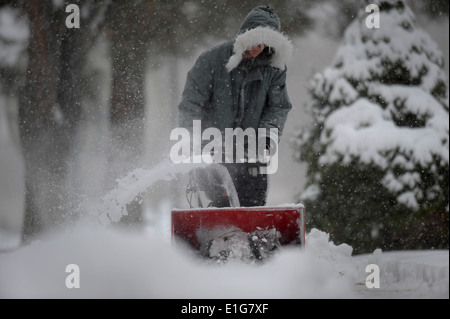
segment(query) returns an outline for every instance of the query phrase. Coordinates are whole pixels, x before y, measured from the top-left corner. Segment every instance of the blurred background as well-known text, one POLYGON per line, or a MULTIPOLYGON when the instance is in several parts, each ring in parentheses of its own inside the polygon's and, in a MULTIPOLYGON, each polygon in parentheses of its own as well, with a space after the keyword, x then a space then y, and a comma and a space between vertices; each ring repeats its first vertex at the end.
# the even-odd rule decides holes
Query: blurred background
MULTIPOLYGON (((298 196, 305 187, 306 164, 295 159, 295 149, 290 141, 298 129, 312 121, 305 108, 310 99, 306 84, 312 75, 330 65, 347 27, 365 8, 370 1, 342 0, 277 0, 264 2, 251 0, 197 1, 114 0, 108 1, 80 0, 10 1, 0 0, 0 246, 15 245, 22 239, 30 240, 47 229, 66 222, 75 221, 83 214, 90 214, 104 195, 116 186, 115 181, 137 167, 151 168, 167 157, 172 143, 169 139, 170 132, 177 124, 179 103, 187 72, 202 51, 218 43, 232 39, 236 34, 241 22, 253 7, 263 4, 272 5, 281 19, 283 32, 292 40, 295 49, 292 61, 288 65, 288 91, 294 108, 289 115, 280 149, 278 173, 271 176, 268 205, 274 205, 298 202, 298 196), (80 28, 67 28, 65 22, 70 13, 65 10, 71 2, 80 8, 80 28)), ((417 24, 432 37, 444 54, 446 72, 448 76, 449 36, 448 0, 411 0, 406 2, 416 15, 417 24)), ((170 183, 165 182, 149 190, 142 199, 130 207, 130 223, 140 218, 141 202, 150 223, 160 214, 168 214, 171 207, 185 207, 184 193, 185 181, 180 179, 170 183)))

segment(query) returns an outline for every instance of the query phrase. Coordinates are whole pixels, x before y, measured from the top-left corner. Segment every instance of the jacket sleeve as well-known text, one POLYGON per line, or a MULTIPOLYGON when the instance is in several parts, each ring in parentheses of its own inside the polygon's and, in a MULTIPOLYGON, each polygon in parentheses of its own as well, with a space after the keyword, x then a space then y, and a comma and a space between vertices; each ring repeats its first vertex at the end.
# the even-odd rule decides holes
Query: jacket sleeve
POLYGON ((292 107, 287 91, 286 86, 286 70, 282 71, 278 71, 271 83, 268 91, 266 104, 262 115, 260 123, 260 127, 269 129, 272 128, 278 128, 278 137, 280 138, 283 132, 284 127, 288 114, 292 107))
POLYGON ((212 94, 213 82, 213 70, 211 67, 210 59, 208 56, 208 52, 204 52, 197 60, 193 67, 188 73, 187 78, 182 96, 182 99, 179 105, 179 123, 180 127, 184 127, 189 129, 192 128, 193 120, 203 120, 205 109, 209 106, 212 94))

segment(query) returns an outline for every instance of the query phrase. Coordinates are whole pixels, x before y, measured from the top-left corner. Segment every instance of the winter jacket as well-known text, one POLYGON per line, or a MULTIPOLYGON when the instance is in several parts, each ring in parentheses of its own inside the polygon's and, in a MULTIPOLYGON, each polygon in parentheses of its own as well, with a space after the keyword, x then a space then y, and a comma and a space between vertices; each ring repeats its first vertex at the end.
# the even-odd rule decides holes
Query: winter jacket
POLYGON ((200 55, 192 69, 188 72, 187 79, 179 108, 180 113, 179 126, 188 128, 192 127, 193 120, 201 120, 202 130, 211 127, 218 128, 224 133, 226 128, 255 128, 277 128, 279 137, 281 136, 288 113, 292 106, 290 102, 286 88, 286 63, 292 51, 292 46, 290 42, 280 31, 280 21, 278 17, 270 7, 257 7, 251 11, 242 24, 238 34, 233 40, 216 46, 200 55), (258 44, 263 44, 267 46, 259 56, 251 60, 243 60, 242 55, 245 51, 258 44))

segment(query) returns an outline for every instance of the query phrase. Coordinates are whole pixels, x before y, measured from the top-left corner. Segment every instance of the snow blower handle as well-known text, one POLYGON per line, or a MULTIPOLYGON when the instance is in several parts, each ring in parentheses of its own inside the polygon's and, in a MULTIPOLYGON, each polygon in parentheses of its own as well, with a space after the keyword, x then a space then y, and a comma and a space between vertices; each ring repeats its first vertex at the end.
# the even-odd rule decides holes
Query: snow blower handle
POLYGON ((225 189, 228 196, 230 207, 240 207, 240 204, 237 192, 235 186, 227 168, 222 165, 218 164, 211 164, 211 166, 210 167, 218 172, 222 178, 222 184, 225 189))
POLYGON ((234 183, 226 167, 220 164, 213 163, 203 168, 197 168, 190 172, 190 180, 186 190, 186 197, 189 203, 190 208, 194 208, 192 203, 194 198, 196 200, 198 207, 203 208, 203 202, 201 199, 200 192, 203 191, 208 199, 214 202, 220 197, 230 204, 225 206, 221 203, 220 207, 241 207, 234 183))

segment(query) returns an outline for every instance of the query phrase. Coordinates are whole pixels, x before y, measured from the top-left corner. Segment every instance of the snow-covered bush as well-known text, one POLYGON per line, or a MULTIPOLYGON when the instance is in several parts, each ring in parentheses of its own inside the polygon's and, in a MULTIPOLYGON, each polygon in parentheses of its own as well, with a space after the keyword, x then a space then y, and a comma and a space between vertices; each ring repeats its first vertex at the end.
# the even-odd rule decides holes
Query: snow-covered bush
POLYGON ((308 163, 308 186, 300 197, 308 209, 310 225, 331 232, 334 241, 350 243, 357 252, 370 251, 377 247, 392 248, 448 247, 449 111, 448 80, 443 68, 444 62, 443 56, 438 47, 426 33, 416 26, 414 14, 402 1, 378 1, 380 12, 380 28, 367 28, 365 13, 350 24, 332 65, 314 76, 311 82, 310 92, 312 96, 311 110, 314 120, 313 125, 300 131, 296 139, 299 152, 299 159, 308 163))

